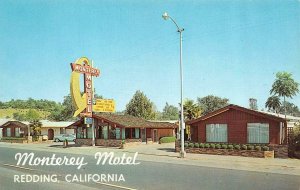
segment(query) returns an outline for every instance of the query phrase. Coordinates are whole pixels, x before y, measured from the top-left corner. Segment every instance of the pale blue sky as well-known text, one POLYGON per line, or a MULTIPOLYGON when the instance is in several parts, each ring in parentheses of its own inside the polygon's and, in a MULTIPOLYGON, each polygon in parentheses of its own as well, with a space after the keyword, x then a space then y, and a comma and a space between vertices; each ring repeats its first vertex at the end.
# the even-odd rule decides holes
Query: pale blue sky
MULTIPOLYGON (((211 94, 230 99, 231 103, 248 107, 248 99, 252 97, 258 99, 259 108, 263 108, 277 71, 285 71, 292 72, 295 79, 300 83, 300 1, 164 1, 137 1, 129 0, 125 1, 75 0, 53 0, 49 1, 35 0, 1 0, 0 5, 0 101, 6 101, 12 99, 26 99, 30 97, 37 99, 48 99, 62 102, 64 96, 69 93, 69 86, 71 69, 69 64, 82 56, 86 56, 94 61, 95 66, 101 70, 101 76, 94 80, 97 93, 102 95, 106 98, 114 98, 117 104, 117 110, 123 110, 136 90, 141 90, 152 100, 161 112, 166 102, 178 106, 179 98, 179 35, 174 24, 170 21, 164 21, 161 16, 165 10, 185 29, 183 36, 184 97, 194 99, 211 94)), ((300 94, 291 101, 300 107, 300 94)))

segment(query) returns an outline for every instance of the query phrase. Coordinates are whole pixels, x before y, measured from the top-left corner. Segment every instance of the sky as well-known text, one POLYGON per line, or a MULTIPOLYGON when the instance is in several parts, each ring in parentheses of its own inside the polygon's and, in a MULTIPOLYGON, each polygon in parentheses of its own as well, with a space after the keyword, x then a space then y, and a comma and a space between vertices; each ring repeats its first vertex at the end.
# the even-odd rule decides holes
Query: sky
MULTIPOLYGON (((219 1, 155 0, 151 1, 127 0, 122 1, 114 0, 1 0, 0 8, 0 101, 8 101, 12 99, 26 99, 30 97, 36 99, 45 99, 62 102, 64 97, 69 93, 71 71, 70 64, 79 58, 85 56, 92 60, 101 73, 100 77, 94 78, 96 93, 116 101, 117 110, 121 112, 137 90, 142 90, 161 112, 166 102, 173 105, 177 106, 180 101, 179 54, 179 35, 175 25, 170 20, 164 21, 161 16, 166 10, 179 26, 185 29, 183 33, 183 73, 184 97, 195 100, 199 97, 213 95, 228 99, 232 103, 249 108, 249 98, 257 98, 259 110, 264 108, 265 101, 270 96, 269 92, 275 79, 275 74, 280 71, 286 71, 292 73, 295 80, 300 83, 300 1, 219 1)), ((289 100, 300 107, 300 94, 289 100)))

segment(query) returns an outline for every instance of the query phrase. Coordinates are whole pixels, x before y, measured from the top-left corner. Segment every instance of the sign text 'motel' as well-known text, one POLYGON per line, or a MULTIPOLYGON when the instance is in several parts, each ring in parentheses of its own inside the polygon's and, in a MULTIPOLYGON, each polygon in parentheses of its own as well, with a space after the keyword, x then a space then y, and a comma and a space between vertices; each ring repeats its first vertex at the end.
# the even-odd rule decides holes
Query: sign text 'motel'
POLYGON ((76 110, 74 114, 74 118, 75 117, 80 114, 82 116, 88 117, 92 117, 92 103, 93 97, 92 76, 96 76, 96 77, 100 75, 100 70, 97 69, 92 67, 88 58, 84 57, 78 59, 75 63, 71 63, 72 72, 71 79, 71 94, 76 110), (80 80, 79 75, 80 73, 84 74, 84 93, 81 97, 80 90, 80 83, 79 85, 80 80))

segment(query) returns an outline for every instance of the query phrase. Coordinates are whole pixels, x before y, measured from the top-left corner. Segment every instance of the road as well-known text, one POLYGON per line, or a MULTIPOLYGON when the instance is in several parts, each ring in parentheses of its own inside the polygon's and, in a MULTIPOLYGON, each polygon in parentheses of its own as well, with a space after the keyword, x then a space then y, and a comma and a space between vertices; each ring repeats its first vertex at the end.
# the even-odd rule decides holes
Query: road
MULTIPOLYGON (((54 152, 44 151, 28 150, 4 147, 0 147, 0 190, 33 190, 37 189, 50 190, 59 189, 74 190, 74 188, 82 190, 103 189, 114 189, 118 190, 123 189, 133 189, 156 190, 170 189, 174 190, 181 189, 190 189, 188 190, 199 189, 203 190, 210 189, 230 190, 239 189, 258 189, 262 190, 281 189, 300 190, 300 177, 295 175, 289 175, 269 173, 224 169, 214 168, 199 166, 184 165, 146 161, 139 161, 140 165, 124 165, 120 166, 101 165, 97 165, 94 156, 84 156, 84 161, 89 163, 78 170, 76 166, 34 166, 26 165, 21 167, 17 166, 17 162, 15 159, 15 153, 34 153, 36 157, 51 157, 54 152), (79 176, 79 174, 115 174, 124 176, 125 181, 113 182, 79 182, 67 183, 65 177, 69 174, 79 176), (25 175, 57 175, 58 182, 32 183, 22 183, 14 182, 14 176, 25 175)), ((82 155, 65 153, 55 153, 57 157, 82 157, 82 155)))

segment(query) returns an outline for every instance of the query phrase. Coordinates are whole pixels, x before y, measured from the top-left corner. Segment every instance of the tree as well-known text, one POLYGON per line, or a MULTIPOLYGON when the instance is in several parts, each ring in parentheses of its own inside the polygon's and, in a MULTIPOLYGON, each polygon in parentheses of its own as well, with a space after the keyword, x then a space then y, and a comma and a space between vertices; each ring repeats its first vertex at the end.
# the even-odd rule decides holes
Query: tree
POLYGON ((272 86, 272 89, 270 90, 270 94, 278 95, 279 97, 283 97, 284 101, 283 100, 284 110, 285 118, 286 116, 286 102, 285 104, 286 98, 291 98, 296 95, 299 91, 298 86, 300 85, 292 78, 292 74, 287 72, 279 72, 276 74, 276 78, 272 86))
POLYGON ((297 106, 294 104, 287 101, 286 100, 285 105, 280 106, 279 113, 280 113, 284 114, 284 110, 286 110, 286 112, 288 115, 297 116, 299 117, 300 115, 300 111, 298 107, 299 106, 297 106))
POLYGON ((154 104, 148 99, 144 93, 138 90, 133 96, 129 103, 126 106, 126 108, 125 113, 133 116, 140 117, 146 119, 154 119, 155 117, 154 104))
POLYGON ((41 131, 42 123, 38 120, 34 120, 30 122, 29 126, 31 131, 32 131, 32 135, 34 139, 37 139, 37 136, 41 135, 41 131))
POLYGON ((35 121, 40 119, 40 115, 39 115, 38 111, 37 111, 34 109, 29 109, 29 110, 25 115, 25 120, 28 121, 35 121))
POLYGON ((49 120, 58 121, 65 121, 64 115, 62 114, 63 108, 62 106, 57 106, 57 107, 53 109, 48 117, 49 120))
POLYGON ((167 120, 178 120, 178 116, 179 112, 178 108, 172 105, 169 105, 166 101, 166 104, 164 108, 163 109, 162 115, 162 119, 167 120))
POLYGON ((267 110, 270 111, 277 113, 279 112, 281 104, 280 99, 278 96, 272 96, 268 98, 265 104, 265 107, 269 109, 267 110))
POLYGON ((16 120, 21 121, 25 121, 25 115, 17 112, 13 113, 13 118, 16 120))
POLYGON ((200 98, 198 97, 197 99, 199 107, 200 106, 203 115, 207 115, 206 114, 221 108, 227 106, 229 103, 229 99, 225 98, 221 98, 216 96, 210 95, 200 98))
POLYGON ((199 117, 201 114, 201 109, 196 103, 195 104, 193 100, 187 99, 184 101, 183 108, 184 112, 184 116, 185 120, 189 120, 199 117))
POLYGON ((257 103, 257 99, 253 98, 250 98, 249 101, 249 105, 250 109, 254 110, 258 110, 257 103))

